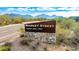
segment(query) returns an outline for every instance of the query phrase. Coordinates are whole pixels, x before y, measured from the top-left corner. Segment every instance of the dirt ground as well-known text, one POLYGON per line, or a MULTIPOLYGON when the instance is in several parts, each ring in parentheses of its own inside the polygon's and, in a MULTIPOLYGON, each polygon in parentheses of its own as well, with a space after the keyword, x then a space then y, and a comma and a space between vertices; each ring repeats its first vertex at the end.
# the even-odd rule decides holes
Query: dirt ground
POLYGON ((42 42, 38 42, 40 43, 38 44, 37 45, 38 41, 29 42, 29 46, 25 45, 21 45, 20 43, 22 39, 23 41, 23 38, 16 38, 18 39, 12 42, 12 46, 11 51, 71 51, 71 47, 69 46, 67 46, 62 44, 60 45, 50 44, 42 42))

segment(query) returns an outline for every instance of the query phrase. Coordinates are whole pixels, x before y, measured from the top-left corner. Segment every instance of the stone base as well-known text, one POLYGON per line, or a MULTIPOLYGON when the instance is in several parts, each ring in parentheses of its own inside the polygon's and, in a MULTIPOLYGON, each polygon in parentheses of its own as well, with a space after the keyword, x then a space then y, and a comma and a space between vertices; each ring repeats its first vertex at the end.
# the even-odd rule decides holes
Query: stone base
POLYGON ((27 39, 31 40, 35 40, 43 42, 51 43, 55 43, 56 42, 56 38, 55 33, 45 33, 33 32, 26 32, 25 35, 27 38, 27 39))

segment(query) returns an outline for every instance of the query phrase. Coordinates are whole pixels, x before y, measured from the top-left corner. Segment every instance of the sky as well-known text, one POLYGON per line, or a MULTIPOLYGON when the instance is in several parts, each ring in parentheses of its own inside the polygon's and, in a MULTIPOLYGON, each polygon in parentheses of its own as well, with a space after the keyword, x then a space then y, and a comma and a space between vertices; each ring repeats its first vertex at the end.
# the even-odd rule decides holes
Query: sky
POLYGON ((79 7, 0 7, 0 12, 1 16, 3 14, 14 14, 27 15, 38 16, 36 15, 45 14, 50 16, 54 15, 67 17, 72 16, 79 16, 79 7))
POLYGON ((67 17, 72 16, 79 16, 79 0, 0 0, 0 14, 11 14, 12 13, 16 14, 27 15, 28 14, 29 15, 36 16, 42 14, 51 15, 49 16, 54 15, 55 15, 67 17))

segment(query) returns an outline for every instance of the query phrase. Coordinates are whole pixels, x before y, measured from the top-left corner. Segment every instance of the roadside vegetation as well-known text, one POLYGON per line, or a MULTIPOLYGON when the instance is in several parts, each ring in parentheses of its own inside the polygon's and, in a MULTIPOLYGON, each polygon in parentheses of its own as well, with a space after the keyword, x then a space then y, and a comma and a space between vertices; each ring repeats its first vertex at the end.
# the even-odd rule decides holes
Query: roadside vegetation
POLYGON ((0 15, 0 26, 2 26, 12 24, 16 24, 24 22, 33 21, 40 21, 49 20, 53 20, 51 19, 39 18, 30 18, 26 19, 28 18, 24 18, 17 16, 19 17, 13 17, 13 18, 7 15, 0 15))
POLYGON ((64 20, 60 21, 61 20, 57 21, 56 36, 58 46, 60 44, 62 44, 67 45, 74 48, 75 49, 79 44, 79 22, 78 22, 75 20, 71 18, 65 18, 67 19, 62 19, 64 20))
POLYGON ((6 42, 4 45, 0 46, 0 51, 11 51, 11 45, 12 47, 11 43, 6 42))

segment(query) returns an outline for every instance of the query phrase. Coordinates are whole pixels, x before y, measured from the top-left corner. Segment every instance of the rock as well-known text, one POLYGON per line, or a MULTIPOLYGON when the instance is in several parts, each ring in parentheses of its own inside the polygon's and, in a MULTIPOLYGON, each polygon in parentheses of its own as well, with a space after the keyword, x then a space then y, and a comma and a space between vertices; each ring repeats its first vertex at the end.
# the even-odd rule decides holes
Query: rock
POLYGON ((49 42, 47 43, 51 42, 49 43, 55 43, 56 42, 56 38, 55 33, 46 33, 34 32, 26 32, 26 34, 25 34, 27 37, 27 39, 35 40, 43 42, 49 42))

